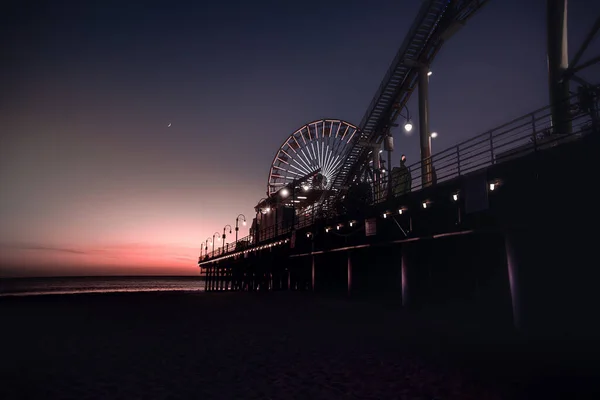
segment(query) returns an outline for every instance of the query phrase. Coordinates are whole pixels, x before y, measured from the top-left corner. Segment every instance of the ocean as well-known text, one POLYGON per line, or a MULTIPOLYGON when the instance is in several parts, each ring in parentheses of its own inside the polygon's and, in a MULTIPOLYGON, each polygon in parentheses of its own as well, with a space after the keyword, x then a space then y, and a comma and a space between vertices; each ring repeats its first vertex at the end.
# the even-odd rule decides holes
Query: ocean
POLYGON ((191 292, 204 291, 204 277, 193 276, 187 277, 169 277, 157 276, 151 277, 135 276, 133 277, 62 277, 40 278, 0 278, 0 296, 24 296, 58 294, 99 293, 124 292, 182 291, 191 292))

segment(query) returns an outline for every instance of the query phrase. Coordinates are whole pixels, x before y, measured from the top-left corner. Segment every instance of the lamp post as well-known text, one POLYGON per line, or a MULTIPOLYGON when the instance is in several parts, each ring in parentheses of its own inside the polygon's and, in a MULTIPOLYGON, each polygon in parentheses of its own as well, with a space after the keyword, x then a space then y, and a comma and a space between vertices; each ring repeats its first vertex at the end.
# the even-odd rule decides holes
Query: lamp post
POLYGON ((429 134, 429 147, 432 148, 432 143, 431 139, 434 139, 438 137, 438 133, 434 131, 429 134))
POLYGON ((210 236, 209 238, 206 239, 204 243, 204 257, 207 258, 208 254, 208 244, 211 240, 210 236))
MULTIPOLYGON (((291 229, 293 230, 295 225, 295 194, 296 180, 294 179, 291 185, 292 197, 292 225, 291 229)), ((290 193, 287 185, 278 192, 281 198, 284 199, 288 197, 290 193)))
POLYGON ((404 103, 403 107, 406 111, 406 115, 404 117, 399 111, 399 115, 403 117, 405 119, 404 130, 408 133, 412 131, 413 126, 408 107, 404 103))
POLYGON ((215 232, 212 236, 212 257, 214 257, 214 252, 215 236, 219 241, 220 239, 220 234, 217 232, 215 232))
POLYGON ((292 233, 295 229, 295 224, 296 220, 295 207, 296 200, 295 199, 296 185, 296 181, 297 180, 293 179, 292 186, 292 228, 291 226, 292 233))
POLYGON ((238 236, 239 226, 238 228, 239 218, 242 217, 243 217, 243 224, 245 227, 246 223, 246 219, 245 215, 241 214, 239 214, 236 218, 235 233, 236 231, 236 244, 238 240, 238 236))
POLYGON ((270 209, 270 207, 268 203, 267 206, 263 208, 261 206, 262 202, 265 201, 269 200, 269 198, 263 198, 259 200, 259 201, 256 208, 255 207, 256 215, 256 222, 255 233, 254 244, 258 243, 259 239, 259 225, 258 218, 259 214, 261 215, 260 224, 261 226, 262 224, 262 215, 265 214, 269 213, 270 209))
POLYGON ((223 229, 222 239, 223 239, 222 249, 222 253, 220 254, 224 254, 225 250, 225 246, 226 232, 226 228, 229 227, 230 231, 229 230, 230 235, 232 233, 232 229, 231 225, 227 224, 223 229))

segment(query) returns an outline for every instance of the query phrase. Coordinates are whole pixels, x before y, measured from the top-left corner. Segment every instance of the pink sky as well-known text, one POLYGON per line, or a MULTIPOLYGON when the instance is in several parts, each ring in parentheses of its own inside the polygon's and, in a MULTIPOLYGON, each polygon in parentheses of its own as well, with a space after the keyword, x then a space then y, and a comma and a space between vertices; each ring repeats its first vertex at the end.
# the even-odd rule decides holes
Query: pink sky
MULTIPOLYGON (((82 240, 74 240, 70 246, 26 243, 4 244, 0 249, 0 277, 37 276, 56 276, 79 275, 85 276, 106 275, 198 275, 197 261, 200 247, 189 241, 176 243, 160 240, 166 236, 182 236, 197 237, 199 232, 171 231, 176 234, 167 235, 157 231, 142 229, 138 231, 131 231, 131 236, 137 236, 140 240, 147 239, 147 242, 97 242, 82 240)), ((246 235, 246 227, 240 227, 240 235, 246 235)), ((234 235, 228 235, 227 243, 234 240, 234 235)), ((87 232, 81 232, 82 236, 87 232)))

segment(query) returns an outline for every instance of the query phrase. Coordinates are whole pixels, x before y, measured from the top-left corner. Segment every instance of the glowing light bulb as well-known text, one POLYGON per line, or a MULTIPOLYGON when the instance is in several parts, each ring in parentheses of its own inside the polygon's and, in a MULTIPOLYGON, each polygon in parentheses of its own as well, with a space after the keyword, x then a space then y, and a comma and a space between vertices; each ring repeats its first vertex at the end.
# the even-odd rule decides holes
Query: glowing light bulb
POLYGON ((413 126, 411 122, 407 122, 404 126, 404 128, 406 132, 410 132, 412 130, 413 126))
POLYGON ((453 194, 453 200, 456 201, 458 200, 458 194, 453 194))
POLYGON ((425 210, 427 207, 427 203, 425 202, 423 202, 422 205, 425 210))

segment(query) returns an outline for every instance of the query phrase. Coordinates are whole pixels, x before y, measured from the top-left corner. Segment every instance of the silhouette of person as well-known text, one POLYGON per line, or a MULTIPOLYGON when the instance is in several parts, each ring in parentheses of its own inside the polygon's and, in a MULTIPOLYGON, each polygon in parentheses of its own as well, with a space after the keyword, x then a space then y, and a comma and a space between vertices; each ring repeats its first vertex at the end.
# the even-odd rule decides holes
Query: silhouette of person
POLYGON ((410 192, 411 186, 411 176, 410 171, 406 165, 406 156, 403 154, 400 161, 400 167, 394 167, 392 171, 392 178, 393 190, 394 196, 399 196, 406 193, 410 192))

